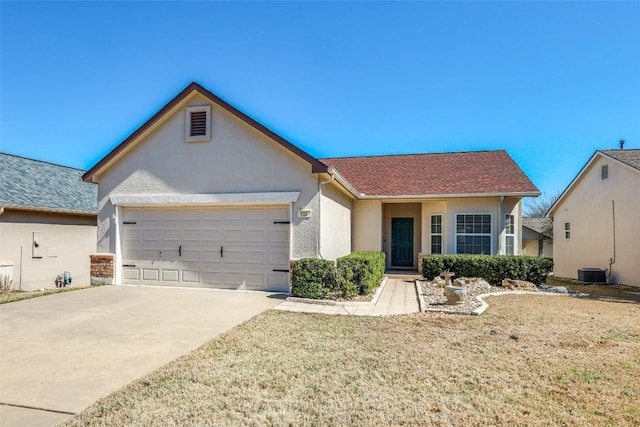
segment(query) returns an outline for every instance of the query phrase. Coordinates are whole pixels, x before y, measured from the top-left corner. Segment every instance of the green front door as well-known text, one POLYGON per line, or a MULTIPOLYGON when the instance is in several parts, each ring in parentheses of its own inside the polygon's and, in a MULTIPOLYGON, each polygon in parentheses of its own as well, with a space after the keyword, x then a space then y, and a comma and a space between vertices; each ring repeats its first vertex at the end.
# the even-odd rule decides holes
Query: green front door
POLYGON ((391 266, 413 267, 413 218, 392 218, 392 223, 391 238, 392 242, 391 259, 391 266))

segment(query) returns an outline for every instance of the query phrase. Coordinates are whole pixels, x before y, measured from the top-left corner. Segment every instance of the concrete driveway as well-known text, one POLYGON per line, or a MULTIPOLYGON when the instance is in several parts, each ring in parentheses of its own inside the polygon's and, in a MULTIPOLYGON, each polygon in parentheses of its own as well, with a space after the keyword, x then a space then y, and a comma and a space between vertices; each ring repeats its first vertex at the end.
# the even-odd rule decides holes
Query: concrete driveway
POLYGON ((0 305, 0 426, 49 426, 66 420, 100 398, 199 346, 244 321, 281 302, 282 295, 259 292, 128 286, 104 286, 0 305))

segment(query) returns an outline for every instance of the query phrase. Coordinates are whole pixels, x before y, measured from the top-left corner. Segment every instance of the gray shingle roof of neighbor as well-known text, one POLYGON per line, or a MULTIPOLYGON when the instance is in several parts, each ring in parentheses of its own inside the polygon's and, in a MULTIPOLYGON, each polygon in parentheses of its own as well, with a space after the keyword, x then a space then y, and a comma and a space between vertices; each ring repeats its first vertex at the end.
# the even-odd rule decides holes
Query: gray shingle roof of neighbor
POLYGON ((97 186, 82 181, 83 170, 73 168, 5 153, 0 153, 0 207, 15 207, 87 214, 95 214, 97 210, 97 186))
POLYGON ((603 153, 639 170, 640 170, 640 149, 617 149, 613 150, 599 150, 603 153))
POLYGON ((545 237, 550 237, 546 231, 550 229, 552 221, 551 218, 541 217, 522 217, 522 225, 538 233, 547 236, 545 237))

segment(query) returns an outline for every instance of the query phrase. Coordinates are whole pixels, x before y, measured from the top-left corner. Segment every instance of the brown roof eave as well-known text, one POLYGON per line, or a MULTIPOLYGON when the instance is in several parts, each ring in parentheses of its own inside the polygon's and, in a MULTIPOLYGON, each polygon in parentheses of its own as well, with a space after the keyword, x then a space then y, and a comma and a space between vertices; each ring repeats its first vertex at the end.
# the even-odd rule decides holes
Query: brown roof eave
POLYGON ((313 173, 327 172, 327 166, 319 160, 312 156, 236 108, 206 89, 196 82, 192 82, 168 103, 122 142, 112 150, 95 165, 86 172, 82 177, 83 181, 87 182, 96 183, 95 175, 112 160, 132 143, 141 135, 152 126, 159 121, 170 111, 194 91, 198 92, 246 123, 255 128, 307 162, 311 164, 313 173))

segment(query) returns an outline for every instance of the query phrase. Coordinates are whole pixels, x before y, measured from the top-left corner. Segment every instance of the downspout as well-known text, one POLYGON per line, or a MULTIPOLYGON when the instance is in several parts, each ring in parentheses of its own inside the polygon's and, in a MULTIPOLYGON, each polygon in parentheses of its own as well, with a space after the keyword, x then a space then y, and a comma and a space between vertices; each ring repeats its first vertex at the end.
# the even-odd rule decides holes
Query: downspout
POLYGON ((329 171, 330 177, 329 179, 323 181, 319 181, 318 186, 318 210, 317 233, 317 252, 319 258, 323 259, 321 251, 321 216, 322 194, 322 186, 323 186, 331 182, 335 179, 335 174, 331 171, 329 171))
POLYGON ((615 263, 616 259, 616 234, 615 213, 615 203, 613 199, 612 202, 612 221, 613 229, 612 227, 613 235, 613 257, 609 259, 609 269, 607 277, 607 283, 612 271, 612 270, 611 266, 615 263))
POLYGON ((504 229, 502 215, 502 204, 504 200, 504 196, 500 196, 500 198, 498 204, 498 227, 499 231, 498 236, 498 255, 502 255, 503 243, 502 245, 503 235, 503 231, 504 229))

